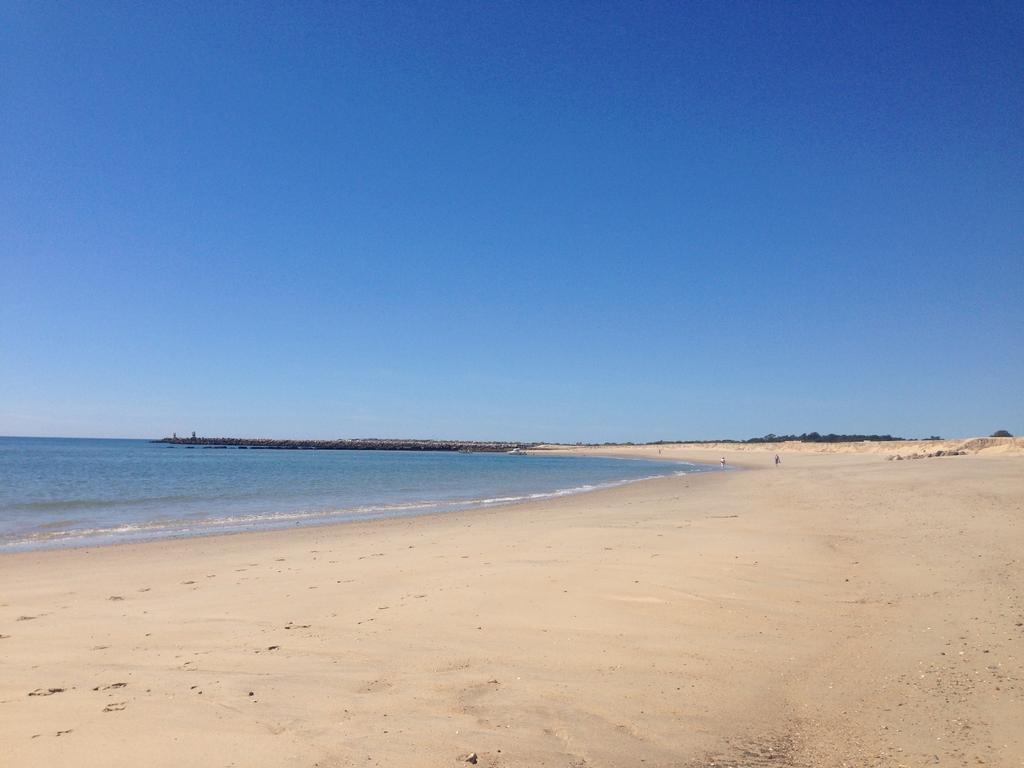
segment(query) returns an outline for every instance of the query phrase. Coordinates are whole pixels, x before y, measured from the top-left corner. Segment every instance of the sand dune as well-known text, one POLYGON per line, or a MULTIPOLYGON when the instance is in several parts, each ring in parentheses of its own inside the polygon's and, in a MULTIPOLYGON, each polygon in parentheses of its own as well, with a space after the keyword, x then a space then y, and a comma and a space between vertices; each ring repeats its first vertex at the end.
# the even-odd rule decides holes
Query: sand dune
POLYGON ((675 456, 697 451, 703 456, 709 451, 743 453, 773 453, 872 455, 902 455, 934 453, 940 451, 990 455, 996 454, 1015 455, 1024 455, 1024 437, 999 438, 985 437, 932 440, 871 441, 834 443, 817 443, 790 441, 767 443, 668 443, 660 445, 571 446, 553 444, 541 446, 540 450, 565 450, 574 452, 616 454, 633 453, 639 456, 658 455, 659 449, 665 455, 675 456))

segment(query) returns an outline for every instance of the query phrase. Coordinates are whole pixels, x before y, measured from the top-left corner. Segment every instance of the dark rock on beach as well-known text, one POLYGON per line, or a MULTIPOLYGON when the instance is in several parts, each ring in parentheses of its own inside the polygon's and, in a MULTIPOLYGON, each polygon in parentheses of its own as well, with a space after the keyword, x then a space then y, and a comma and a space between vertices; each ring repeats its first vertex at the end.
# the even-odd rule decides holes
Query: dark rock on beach
POLYGON ((929 453, 918 453, 910 454, 905 457, 899 454, 891 455, 887 459, 891 461, 895 460, 900 461, 905 459, 910 460, 930 458, 967 455, 967 452, 962 450, 939 450, 929 453))

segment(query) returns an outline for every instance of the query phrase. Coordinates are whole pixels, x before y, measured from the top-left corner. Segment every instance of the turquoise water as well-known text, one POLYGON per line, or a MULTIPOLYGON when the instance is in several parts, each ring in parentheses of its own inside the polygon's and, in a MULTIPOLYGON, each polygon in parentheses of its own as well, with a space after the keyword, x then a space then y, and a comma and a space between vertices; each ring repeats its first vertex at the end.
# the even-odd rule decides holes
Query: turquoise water
POLYGON ((580 457, 422 452, 243 450, 172 446, 139 440, 114 440, 0 437, 0 551, 50 547, 91 545, 152 538, 188 536, 308 524, 424 514, 558 496, 650 477, 708 470, 693 464, 580 457))

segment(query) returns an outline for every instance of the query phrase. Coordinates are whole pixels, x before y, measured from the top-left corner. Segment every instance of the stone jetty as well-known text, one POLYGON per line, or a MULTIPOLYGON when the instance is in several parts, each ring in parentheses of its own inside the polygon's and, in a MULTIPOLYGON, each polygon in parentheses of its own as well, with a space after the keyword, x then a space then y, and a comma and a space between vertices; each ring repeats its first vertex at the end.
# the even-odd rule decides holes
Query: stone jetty
POLYGON ((457 452, 506 452, 534 448, 539 443, 406 439, 384 439, 372 438, 321 440, 207 437, 179 437, 175 435, 150 442, 179 446, 194 447, 283 450, 364 450, 387 451, 434 451, 457 452))

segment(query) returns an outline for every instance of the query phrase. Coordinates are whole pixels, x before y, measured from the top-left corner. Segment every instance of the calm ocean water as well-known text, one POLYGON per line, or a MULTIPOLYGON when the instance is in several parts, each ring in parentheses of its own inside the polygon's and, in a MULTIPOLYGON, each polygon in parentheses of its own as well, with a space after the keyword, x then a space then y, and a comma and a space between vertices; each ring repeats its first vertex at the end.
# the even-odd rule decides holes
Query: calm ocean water
POLYGON ((197 535, 339 521, 414 515, 558 496, 654 476, 701 471, 707 467, 676 463, 583 457, 529 456, 428 452, 296 451, 190 448, 132 440, 69 439, 0 437, 0 551, 100 544, 130 540, 197 535))

